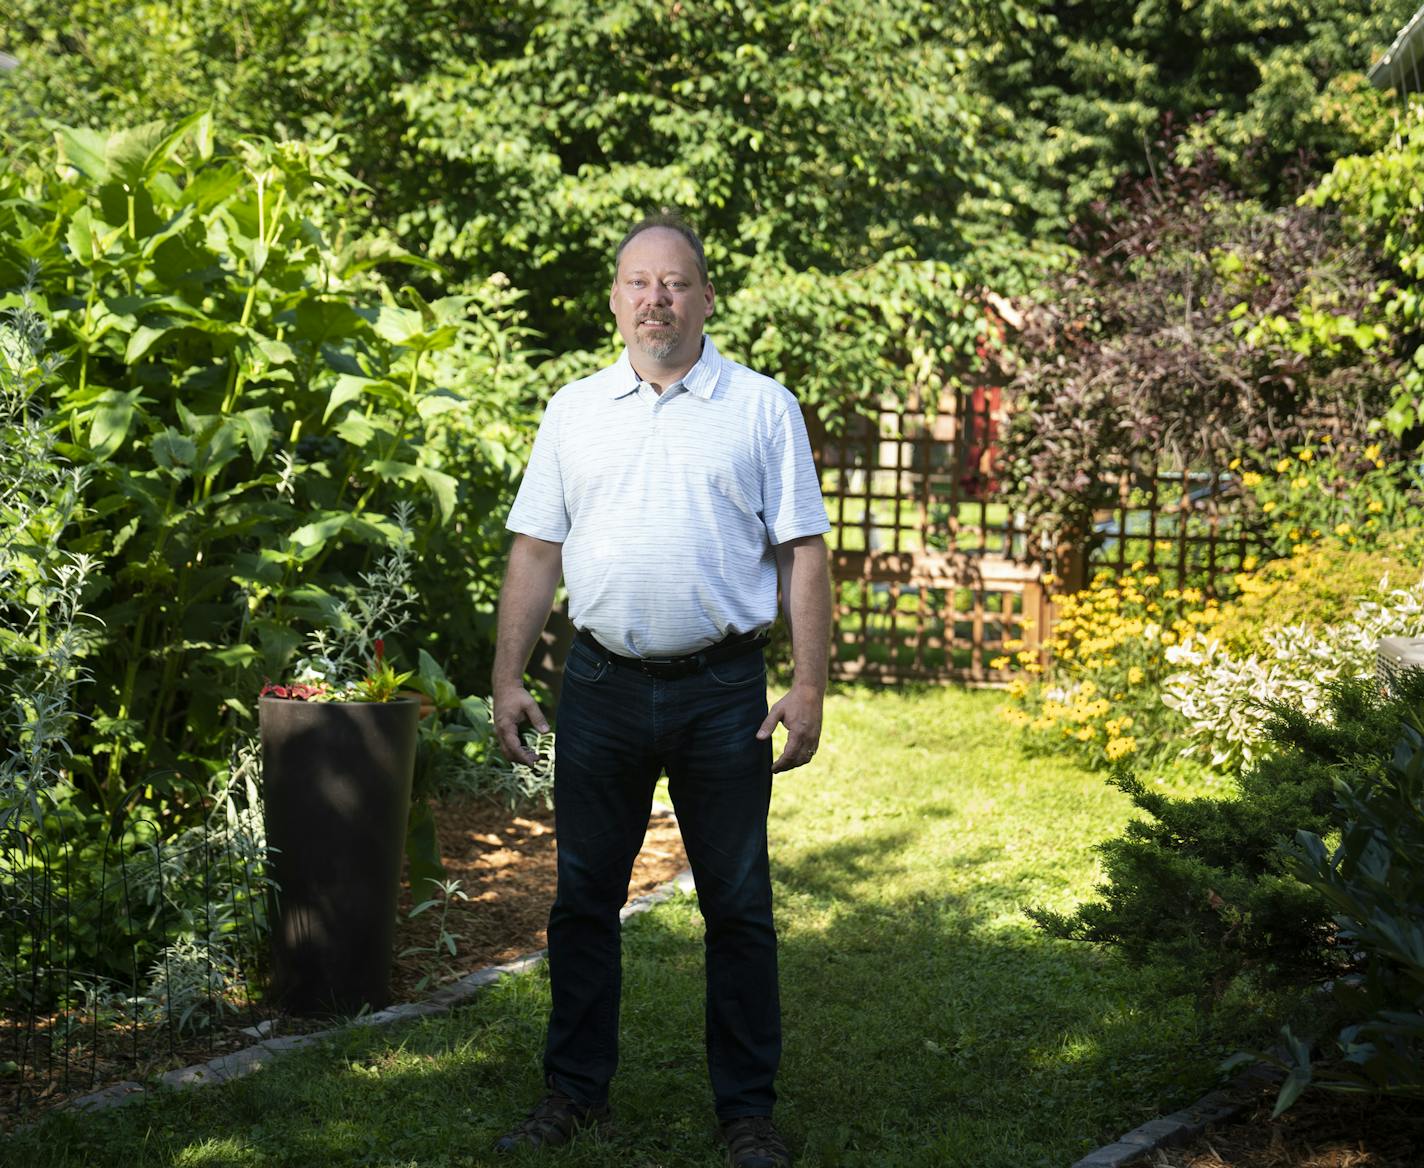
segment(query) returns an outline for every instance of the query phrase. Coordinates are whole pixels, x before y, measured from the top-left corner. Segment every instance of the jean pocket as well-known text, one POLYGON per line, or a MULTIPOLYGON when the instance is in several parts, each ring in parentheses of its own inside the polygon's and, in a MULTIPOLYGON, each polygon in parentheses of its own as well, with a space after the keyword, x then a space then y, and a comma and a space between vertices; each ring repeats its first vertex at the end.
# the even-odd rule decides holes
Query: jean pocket
POLYGON ((589 684, 596 684, 605 677, 610 667, 608 660, 575 638, 565 661, 565 677, 589 684))
POLYGON ((760 649, 744 653, 729 659, 707 665, 705 672, 718 685, 728 688, 739 688, 752 686, 760 682, 764 687, 766 679, 764 656, 760 649))

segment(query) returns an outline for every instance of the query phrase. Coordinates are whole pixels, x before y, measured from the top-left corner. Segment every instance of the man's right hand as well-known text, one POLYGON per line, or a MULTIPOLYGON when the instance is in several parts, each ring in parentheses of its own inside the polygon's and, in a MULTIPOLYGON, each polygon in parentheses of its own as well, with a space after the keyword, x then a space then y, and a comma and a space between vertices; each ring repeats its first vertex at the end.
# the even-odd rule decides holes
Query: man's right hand
POLYGON ((491 677, 493 712, 496 736, 501 751, 508 760, 533 766, 538 756, 525 747, 518 732, 525 721, 541 734, 550 730, 546 718, 523 684, 523 672, 538 637, 545 624, 561 572, 562 545, 517 533, 511 548, 509 563, 499 601, 495 659, 491 677))
POLYGON ((538 756, 524 745, 520 733, 521 724, 526 722, 541 734, 548 733, 549 726, 538 704, 523 685, 499 688, 493 693, 493 717, 496 736, 501 752, 509 761, 531 766, 538 764, 538 756))

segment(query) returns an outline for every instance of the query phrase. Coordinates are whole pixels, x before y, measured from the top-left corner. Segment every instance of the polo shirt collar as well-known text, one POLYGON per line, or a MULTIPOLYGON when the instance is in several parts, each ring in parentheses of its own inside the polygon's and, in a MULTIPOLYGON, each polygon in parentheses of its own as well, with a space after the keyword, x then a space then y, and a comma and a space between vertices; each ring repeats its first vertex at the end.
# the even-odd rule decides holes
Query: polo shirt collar
MULTIPOLYGON (((679 382, 688 392, 705 400, 711 399, 721 375, 723 360, 711 337, 704 334, 702 352, 698 361, 679 382)), ((623 397, 635 391, 640 383, 640 379, 632 364, 630 353, 626 347, 611 370, 612 374, 608 396, 615 399, 623 397)))

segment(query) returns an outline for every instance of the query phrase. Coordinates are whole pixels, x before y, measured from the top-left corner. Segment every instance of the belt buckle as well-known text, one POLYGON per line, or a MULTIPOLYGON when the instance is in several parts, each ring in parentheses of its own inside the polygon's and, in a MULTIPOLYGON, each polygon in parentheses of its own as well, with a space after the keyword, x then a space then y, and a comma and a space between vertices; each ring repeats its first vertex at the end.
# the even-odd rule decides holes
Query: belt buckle
POLYGON ((675 679, 700 672, 702 665, 699 654, 681 658, 640 658, 639 670, 647 676, 659 679, 675 679))

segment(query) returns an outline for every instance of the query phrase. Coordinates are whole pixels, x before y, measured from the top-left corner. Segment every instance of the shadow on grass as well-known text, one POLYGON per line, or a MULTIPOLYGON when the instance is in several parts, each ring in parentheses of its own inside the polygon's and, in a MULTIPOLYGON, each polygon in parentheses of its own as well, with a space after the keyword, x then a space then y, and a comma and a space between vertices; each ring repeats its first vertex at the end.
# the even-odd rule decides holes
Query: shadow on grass
MULTIPOLYGON (((984 1168, 1065 1165, 1138 1123, 1199 1093, 1217 1056, 1200 1020, 1184 1006, 1164 1005, 1143 1016, 1138 1004, 1152 999, 1150 981, 1085 948, 1049 940, 1006 912, 1003 897, 981 892, 865 899, 866 881, 896 870, 915 827, 888 825, 777 865, 778 896, 810 904, 783 928, 781 957, 785 1042, 779 1117, 804 1168, 893 1164, 984 1168)), ((56 1165, 458 1165, 535 1162, 533 1157, 496 1158, 489 1149, 499 1133, 520 1118, 540 1089, 539 1057, 547 1002, 547 978, 537 972, 504 981, 467 1009, 395 1032, 355 1030, 323 1049, 294 1055, 251 1078, 220 1089, 160 1097, 108 1116, 55 1116, 36 1132, 14 1137, 5 1161, 34 1168, 56 1165)), ((547 1162, 564 1166, 693 1168, 718 1164, 702 1045, 701 922, 691 898, 679 898, 630 922, 626 930, 623 1064, 612 1094, 618 1124, 610 1140, 580 1143, 547 1162)))

